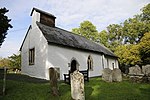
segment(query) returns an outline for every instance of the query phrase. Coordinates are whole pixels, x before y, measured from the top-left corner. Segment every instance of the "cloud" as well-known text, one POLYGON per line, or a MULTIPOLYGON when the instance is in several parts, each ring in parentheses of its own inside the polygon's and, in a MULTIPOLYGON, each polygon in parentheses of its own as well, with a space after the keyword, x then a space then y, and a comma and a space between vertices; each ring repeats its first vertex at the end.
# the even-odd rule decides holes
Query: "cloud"
POLYGON ((93 22, 97 26, 98 30, 102 30, 103 29, 110 24, 117 23, 119 23, 118 24, 122 22, 126 19, 140 12, 140 7, 141 9, 144 5, 144 4, 148 3, 148 0, 139 1, 135 0, 87 0, 59 0, 59 2, 56 2, 56 0, 47 0, 49 5, 51 6, 49 10, 47 6, 47 10, 52 13, 56 14, 58 26, 59 24, 60 26, 69 29, 67 30, 71 30, 72 26, 79 26, 79 23, 85 20, 89 20, 93 22))
POLYGON ((106 28, 108 25, 113 24, 118 24, 129 18, 136 14, 140 13, 140 9, 145 5, 149 3, 149 0, 29 0, 31 1, 23 0, 1 0, 0 3, 0 7, 5 7, 9 9, 8 16, 12 19, 11 24, 12 22, 13 27, 8 33, 7 37, 5 41, 0 49, 0 56, 5 56, 9 55, 18 51, 21 44, 26 33, 28 27, 31 23, 31 18, 30 14, 33 7, 36 7, 40 9, 48 12, 56 16, 57 17, 56 22, 56 26, 60 27, 67 30, 71 30, 71 29, 79 26, 79 24, 85 20, 88 20, 92 22, 97 28, 100 31, 106 28), (22 30, 17 32, 15 30, 22 29, 26 28, 26 30, 22 30), (9 32, 11 31, 15 31, 13 32, 9 32))

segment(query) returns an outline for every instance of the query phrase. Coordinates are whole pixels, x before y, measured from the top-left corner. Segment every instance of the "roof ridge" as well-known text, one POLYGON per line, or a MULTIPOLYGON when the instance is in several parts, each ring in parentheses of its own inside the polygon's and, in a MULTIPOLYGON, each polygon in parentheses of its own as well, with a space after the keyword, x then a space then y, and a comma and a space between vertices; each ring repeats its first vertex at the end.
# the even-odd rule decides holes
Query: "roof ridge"
POLYGON ((37 8, 33 7, 33 8, 31 12, 30 16, 32 16, 34 10, 39 11, 37 12, 44 13, 45 14, 53 17, 56 18, 53 14, 46 12, 37 8))

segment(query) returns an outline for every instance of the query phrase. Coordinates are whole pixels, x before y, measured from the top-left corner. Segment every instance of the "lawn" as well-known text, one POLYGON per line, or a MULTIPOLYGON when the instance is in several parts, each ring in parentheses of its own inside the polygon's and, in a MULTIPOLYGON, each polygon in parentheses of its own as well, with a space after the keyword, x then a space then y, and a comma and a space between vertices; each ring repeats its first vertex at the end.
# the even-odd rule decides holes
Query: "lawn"
MULTIPOLYGON (((63 81, 59 82, 59 88, 61 95, 62 96, 56 97, 52 95, 51 95, 49 82, 44 80, 41 80, 33 78, 23 75, 17 74, 19 75, 9 74, 7 77, 7 88, 6 86, 7 95, 5 96, 0 96, 0 100, 71 100, 70 85, 64 83, 63 81)), ((122 81, 124 82, 118 83, 107 83, 101 80, 102 79, 98 77, 96 78, 91 78, 89 82, 85 82, 85 96, 86 100, 150 100, 150 84, 133 83, 127 80, 122 81)), ((2 86, 2 80, 0 80, 0 86, 2 86)))

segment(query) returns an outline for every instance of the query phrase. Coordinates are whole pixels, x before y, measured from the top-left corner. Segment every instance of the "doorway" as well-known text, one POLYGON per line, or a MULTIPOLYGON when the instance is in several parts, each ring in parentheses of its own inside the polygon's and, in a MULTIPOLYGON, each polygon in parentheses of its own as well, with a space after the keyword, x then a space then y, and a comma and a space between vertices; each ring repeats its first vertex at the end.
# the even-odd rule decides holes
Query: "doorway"
POLYGON ((77 71, 77 61, 76 60, 72 60, 71 63, 71 68, 70 72, 73 73, 76 69, 77 71))

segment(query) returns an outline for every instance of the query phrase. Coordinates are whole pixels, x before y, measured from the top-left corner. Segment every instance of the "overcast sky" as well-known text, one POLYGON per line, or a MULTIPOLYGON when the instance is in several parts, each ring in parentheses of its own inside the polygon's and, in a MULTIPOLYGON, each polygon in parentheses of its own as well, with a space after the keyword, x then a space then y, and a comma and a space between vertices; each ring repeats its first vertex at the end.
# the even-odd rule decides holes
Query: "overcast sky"
POLYGON ((31 23, 31 18, 30 14, 33 7, 35 7, 50 13, 56 16, 56 26, 65 29, 69 31, 73 28, 78 27, 80 23, 86 20, 88 20, 92 22, 97 28, 99 32, 106 28, 108 25, 113 24, 118 24, 122 22, 126 19, 140 13, 140 9, 147 4, 150 3, 150 0, 0 0, 0 8, 5 7, 10 11, 6 15, 11 19, 12 19, 11 23, 13 27, 13 28, 8 31, 8 34, 0 49, 0 57, 6 57, 10 56, 14 53, 18 53, 18 52, 23 40, 28 28, 31 23))

